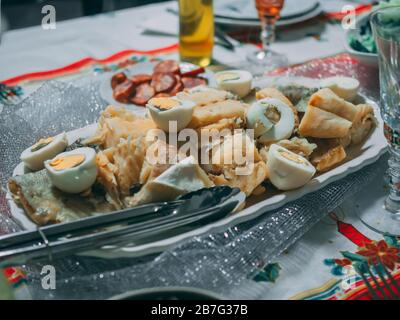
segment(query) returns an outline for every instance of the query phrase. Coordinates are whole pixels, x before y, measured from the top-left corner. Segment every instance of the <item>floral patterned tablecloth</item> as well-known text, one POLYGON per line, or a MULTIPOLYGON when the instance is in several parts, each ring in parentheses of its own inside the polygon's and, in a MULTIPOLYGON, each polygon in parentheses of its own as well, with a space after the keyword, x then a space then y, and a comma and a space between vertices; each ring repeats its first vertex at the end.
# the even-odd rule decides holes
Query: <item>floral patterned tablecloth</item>
MULTIPOLYGON (((247 292, 249 297, 257 299, 295 299, 318 300, 368 300, 372 298, 361 276, 357 271, 363 272, 371 283, 371 277, 368 273, 368 266, 372 266, 380 259, 396 280, 400 283, 400 238, 376 233, 364 225, 358 216, 364 214, 359 209, 362 203, 371 201, 364 195, 379 192, 378 198, 386 193, 385 183, 383 178, 386 167, 387 156, 385 154, 379 161, 379 171, 377 177, 369 187, 347 200, 315 226, 299 241, 277 259, 275 263, 269 264, 260 268, 260 272, 247 282, 243 289, 247 292)), ((376 215, 380 214, 380 208, 371 206, 371 210, 376 210, 376 215)))

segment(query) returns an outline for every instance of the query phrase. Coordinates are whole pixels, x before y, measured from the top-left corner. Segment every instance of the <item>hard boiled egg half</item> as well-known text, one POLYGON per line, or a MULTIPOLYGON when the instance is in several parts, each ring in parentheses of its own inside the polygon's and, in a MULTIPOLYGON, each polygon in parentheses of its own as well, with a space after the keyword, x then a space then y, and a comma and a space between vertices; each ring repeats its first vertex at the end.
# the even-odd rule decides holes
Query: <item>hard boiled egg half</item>
POLYGON ((269 171, 271 183, 280 190, 290 190, 298 188, 308 183, 315 174, 316 170, 312 164, 306 159, 276 144, 272 144, 269 150, 267 164, 269 171))
POLYGON ((194 102, 186 100, 181 100, 174 97, 161 97, 159 98, 152 98, 146 105, 149 111, 151 117, 158 127, 163 130, 167 132, 177 132, 181 130, 187 126, 190 122, 192 118, 194 108, 196 104, 194 102))
POLYGON ((340 97, 347 101, 354 101, 358 94, 360 86, 360 82, 354 78, 341 76, 332 77, 326 78, 321 80, 321 87, 330 89, 340 97))
POLYGON ((253 78, 250 72, 243 70, 231 70, 219 72, 215 75, 217 83, 219 88, 233 93, 242 98, 248 95, 252 88, 252 82, 253 78))
POLYGON ((44 168, 44 163, 45 161, 54 157, 61 152, 65 150, 68 145, 67 137, 65 133, 62 133, 54 137, 43 138, 39 140, 32 146, 23 151, 20 158, 26 167, 34 171, 40 170, 44 168))
POLYGON ((267 144, 288 138, 292 135, 295 125, 295 117, 293 111, 290 106, 277 99, 271 98, 266 98, 255 102, 257 103, 252 104, 247 113, 247 124, 249 128, 254 129, 255 138, 257 138, 260 143, 267 144))
POLYGON ((72 151, 62 153, 51 160, 45 161, 45 167, 53 185, 62 191, 73 194, 80 193, 89 189, 95 182, 97 175, 97 170, 95 158, 96 154, 95 149, 85 147, 83 148, 79 148, 72 151))

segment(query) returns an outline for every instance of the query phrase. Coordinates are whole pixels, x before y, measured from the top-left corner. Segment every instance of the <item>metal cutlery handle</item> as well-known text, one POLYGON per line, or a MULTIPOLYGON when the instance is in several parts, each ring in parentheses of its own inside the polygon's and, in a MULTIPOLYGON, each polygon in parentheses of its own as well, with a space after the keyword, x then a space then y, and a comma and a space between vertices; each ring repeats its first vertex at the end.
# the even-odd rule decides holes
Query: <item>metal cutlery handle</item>
POLYGON ((215 220, 225 216, 234 210, 238 203, 233 201, 220 206, 213 207, 206 210, 199 210, 187 215, 170 216, 138 224, 125 226, 115 230, 107 230, 98 232, 94 234, 89 234, 69 239, 68 238, 54 241, 49 241, 45 244, 35 245, 14 249, 0 251, 0 263, 3 265, 12 265, 25 263, 29 261, 47 257, 52 257, 64 254, 81 252, 85 250, 96 248, 106 245, 110 245, 124 241, 126 239, 132 240, 145 237, 156 232, 163 232, 207 219, 215 220))

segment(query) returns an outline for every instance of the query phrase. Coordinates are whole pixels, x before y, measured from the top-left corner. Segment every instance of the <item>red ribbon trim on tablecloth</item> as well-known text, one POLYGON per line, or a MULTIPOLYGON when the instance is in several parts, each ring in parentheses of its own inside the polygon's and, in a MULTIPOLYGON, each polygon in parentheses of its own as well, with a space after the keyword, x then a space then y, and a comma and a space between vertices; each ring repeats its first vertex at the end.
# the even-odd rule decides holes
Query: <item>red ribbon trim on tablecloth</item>
POLYGON ((358 230, 353 226, 350 224, 345 223, 341 221, 337 220, 338 232, 340 233, 352 242, 358 246, 361 247, 365 246, 367 244, 372 242, 372 240, 367 237, 358 230))
POLYGON ((143 55, 154 55, 166 53, 176 51, 178 48, 178 44, 174 44, 169 46, 152 50, 145 51, 130 49, 121 51, 110 56, 104 59, 96 59, 92 57, 87 57, 78 61, 63 67, 45 71, 35 72, 25 74, 15 77, 0 81, 2 83, 11 86, 17 85, 23 82, 29 81, 33 81, 44 80, 60 76, 74 73, 79 72, 82 68, 87 67, 94 64, 106 64, 117 61, 134 54, 143 55))
MULTIPOLYGON (((338 11, 340 12, 326 12, 324 13, 326 17, 333 19, 341 20, 342 19, 347 15, 349 14, 348 12, 344 12, 338 11)), ((358 15, 371 10, 373 6, 370 4, 363 4, 355 7, 355 14, 358 15)))

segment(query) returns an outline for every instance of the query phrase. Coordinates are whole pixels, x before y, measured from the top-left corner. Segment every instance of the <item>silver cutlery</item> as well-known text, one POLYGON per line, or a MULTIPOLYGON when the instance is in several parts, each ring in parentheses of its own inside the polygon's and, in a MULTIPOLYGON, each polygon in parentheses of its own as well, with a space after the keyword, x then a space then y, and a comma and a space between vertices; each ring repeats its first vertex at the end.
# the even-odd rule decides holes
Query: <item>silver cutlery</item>
MULTIPOLYGON (((113 245, 131 242, 143 241, 155 234, 161 234, 173 230, 179 230, 179 228, 192 226, 199 224, 203 225, 224 218, 237 208, 239 201, 228 201, 206 208, 197 208, 188 213, 190 199, 178 200, 167 203, 152 204, 117 212, 82 219, 77 221, 50 226, 40 227, 33 231, 25 231, 0 237, 0 264, 4 266, 23 264, 29 261, 39 260, 45 258, 51 259, 58 255, 73 254, 98 248, 107 245, 113 245)), ((240 191, 230 188, 232 197, 240 191)))
POLYGON ((386 268, 382 263, 374 267, 375 274, 369 265, 368 268, 368 272, 369 276, 372 281, 370 281, 364 273, 360 271, 358 273, 362 278, 369 292, 374 300, 400 300, 400 285, 396 281, 387 268, 386 268))

